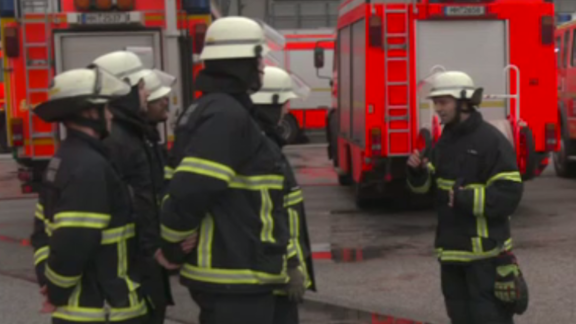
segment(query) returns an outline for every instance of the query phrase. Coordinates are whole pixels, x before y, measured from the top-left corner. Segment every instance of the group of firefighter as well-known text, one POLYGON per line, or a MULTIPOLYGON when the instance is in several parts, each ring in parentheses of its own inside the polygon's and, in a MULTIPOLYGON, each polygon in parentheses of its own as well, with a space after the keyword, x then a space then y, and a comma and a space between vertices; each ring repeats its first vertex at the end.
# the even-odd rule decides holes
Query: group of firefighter
MULTIPOLYGON (((203 94, 177 118, 174 143, 169 154, 161 143, 157 125, 166 120, 170 94, 175 78, 161 71, 146 69, 136 54, 123 50, 100 56, 87 67, 56 74, 49 91, 49 99, 35 108, 34 113, 46 122, 63 123, 67 134, 45 171, 32 236, 36 274, 44 300, 43 311, 51 313, 53 323, 98 323, 155 324, 164 322, 167 306, 174 304, 168 278, 175 270, 200 310, 199 324, 298 324, 298 305, 307 289, 315 290, 311 251, 301 190, 282 150, 284 142, 276 129, 287 102, 297 97, 289 74, 282 69, 264 66, 264 57, 268 51, 262 25, 246 17, 222 17, 210 25, 201 57, 205 66, 196 79, 196 88, 203 94)), ((509 218, 521 199, 523 188, 513 149, 507 139, 482 119, 477 109, 481 92, 463 72, 447 72, 437 77, 430 96, 445 127, 441 138, 432 151, 416 152, 408 159, 410 189, 421 194, 435 188, 439 219, 436 242, 442 267, 442 289, 452 324, 511 324, 514 313, 522 313, 527 306, 527 289, 511 249, 509 218)))

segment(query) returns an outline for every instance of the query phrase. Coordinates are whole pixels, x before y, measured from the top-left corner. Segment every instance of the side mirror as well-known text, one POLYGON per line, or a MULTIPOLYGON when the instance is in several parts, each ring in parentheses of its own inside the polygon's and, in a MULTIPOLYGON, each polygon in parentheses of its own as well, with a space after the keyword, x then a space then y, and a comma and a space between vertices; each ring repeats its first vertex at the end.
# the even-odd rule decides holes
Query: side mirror
POLYGON ((324 49, 319 47, 316 47, 314 50, 314 65, 316 69, 319 69, 324 67, 324 49))

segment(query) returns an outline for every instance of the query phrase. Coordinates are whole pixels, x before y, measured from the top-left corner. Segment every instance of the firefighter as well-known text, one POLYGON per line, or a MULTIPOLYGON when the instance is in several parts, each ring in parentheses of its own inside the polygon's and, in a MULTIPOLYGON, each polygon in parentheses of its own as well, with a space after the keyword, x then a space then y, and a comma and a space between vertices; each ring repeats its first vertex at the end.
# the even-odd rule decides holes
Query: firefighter
POLYGON ((234 324, 238 323, 273 324, 275 302, 274 290, 284 287, 291 277, 295 280, 302 279, 297 258, 287 259, 289 239, 288 218, 283 203, 286 186, 284 176, 287 167, 279 153, 263 134, 251 116, 252 103, 248 93, 260 90, 263 73, 263 56, 268 52, 263 28, 255 21, 242 17, 223 17, 211 24, 207 31, 205 45, 201 54, 205 67, 197 76, 197 88, 203 95, 180 115, 169 163, 174 171, 163 202, 161 225, 164 254, 171 263, 182 263, 181 283, 186 286, 201 310, 199 320, 201 324, 234 324), (178 244, 198 231, 198 246, 189 254, 183 253, 178 244))
POLYGON ((415 151, 408 159, 408 184, 414 193, 426 193, 435 183, 438 220, 435 246, 441 266, 441 284, 448 315, 453 324, 513 324, 513 315, 523 313, 527 306, 527 288, 513 254, 509 220, 519 204, 523 191, 521 176, 518 170, 515 151, 509 142, 500 131, 484 120, 478 109, 482 96, 482 88, 475 88, 472 78, 463 72, 449 71, 438 75, 433 81, 429 97, 434 101, 434 108, 444 126, 442 134, 438 142, 428 155, 415 151))
MULTIPOLYGON (((163 323, 167 306, 173 304, 168 278, 166 272, 162 267, 168 269, 177 269, 177 265, 170 264, 164 257, 160 249, 159 204, 158 197, 162 191, 161 184, 155 181, 159 172, 163 177, 163 170, 158 171, 158 160, 150 146, 149 136, 153 136, 146 115, 148 108, 148 99, 151 94, 146 86, 146 79, 154 83, 160 76, 160 71, 145 69, 139 57, 130 51, 117 51, 100 56, 94 60, 94 64, 105 69, 119 78, 123 79, 132 87, 129 94, 110 103, 110 109, 114 115, 111 134, 106 140, 105 144, 109 150, 111 159, 118 169, 123 179, 134 192, 134 212, 138 235, 140 258, 139 264, 142 268, 143 276, 143 287, 149 297, 148 301, 151 312, 150 324, 163 323)), ((162 87, 159 91, 166 91, 162 87)), ((157 87, 155 82, 152 87, 157 87)))
POLYGON ((75 323, 143 323, 147 312, 145 301, 138 288, 139 277, 134 263, 135 255, 135 228, 132 220, 130 193, 109 161, 102 140, 110 132, 112 116, 108 108, 109 101, 129 93, 130 89, 126 83, 101 69, 93 68, 69 70, 56 76, 49 89, 49 100, 36 107, 34 113, 45 122, 62 123, 66 129, 66 137, 49 163, 43 177, 43 185, 39 198, 31 241, 35 251, 34 255, 37 278, 46 299, 43 310, 52 313, 52 324, 75 323))
MULTIPOLYGON (((302 192, 297 182, 293 171, 289 164, 288 159, 280 152, 287 166, 286 177, 290 191, 285 197, 284 205, 288 212, 290 235, 291 239, 289 251, 295 251, 293 257, 298 258, 303 276, 300 282, 293 281, 283 289, 274 292, 277 296, 275 309, 274 324, 299 324, 298 303, 301 302, 306 289, 316 291, 311 253, 311 247, 309 238, 302 192)), ((306 97, 304 93, 297 94, 294 89, 290 75, 285 71, 276 67, 267 66, 264 70, 264 76, 262 88, 256 93, 250 96, 255 106, 254 116, 269 139, 275 142, 279 150, 287 143, 279 133, 278 126, 281 120, 287 113, 287 104, 290 99, 306 97)))

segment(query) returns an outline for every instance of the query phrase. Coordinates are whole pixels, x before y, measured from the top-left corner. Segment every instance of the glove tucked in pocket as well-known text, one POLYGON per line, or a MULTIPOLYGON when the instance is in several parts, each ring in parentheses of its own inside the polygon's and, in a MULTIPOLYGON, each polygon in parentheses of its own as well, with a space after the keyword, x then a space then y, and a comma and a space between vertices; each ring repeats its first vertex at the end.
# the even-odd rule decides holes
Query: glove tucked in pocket
POLYGON ((508 252, 509 253, 504 253, 497 257, 496 264, 495 296, 507 306, 516 314, 522 314, 528 309, 528 288, 526 282, 518 265, 516 258, 513 254, 508 252))

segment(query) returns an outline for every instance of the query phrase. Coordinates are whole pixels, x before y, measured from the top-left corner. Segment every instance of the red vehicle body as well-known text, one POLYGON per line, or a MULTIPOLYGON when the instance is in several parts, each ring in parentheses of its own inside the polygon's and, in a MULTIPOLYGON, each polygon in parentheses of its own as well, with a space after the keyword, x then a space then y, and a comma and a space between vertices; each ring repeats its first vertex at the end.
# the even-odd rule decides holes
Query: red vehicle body
POLYGON ((108 8, 108 2, 76 1, 71 0, 51 1, 38 1, 22 0, 22 12, 6 10, 8 1, 13 1, 18 9, 18 0, 5 0, 5 4, 0 21, 3 48, 5 53, 3 60, 6 94, 8 141, 14 156, 20 167, 18 176, 22 182, 22 192, 27 193, 36 192, 44 169, 53 154, 63 134, 57 126, 43 122, 33 112, 34 107, 47 98, 48 85, 54 74, 67 70, 86 66, 96 57, 112 51, 139 48, 145 65, 149 68, 160 68, 178 77, 178 83, 171 95, 170 120, 160 128, 163 139, 168 146, 173 138, 172 127, 177 111, 188 106, 194 98, 193 78, 202 66, 196 58, 203 45, 205 31, 214 16, 209 4, 201 8, 183 6, 184 1, 175 1, 175 8, 168 7, 169 1, 129 0, 116 2, 108 8), (47 3, 57 3, 57 8, 49 7, 47 3), (86 8, 79 8, 76 4, 90 6, 86 8))
POLYGON ((557 58, 558 78, 558 93, 559 97, 558 106, 558 110, 561 126, 561 141, 560 150, 554 156, 554 164, 557 175, 562 177, 571 178, 576 178, 576 37, 576 20, 559 25, 555 32, 555 38, 557 58))
MULTIPOLYGON (((335 50, 333 82, 334 106, 328 117, 329 155, 333 161, 342 185, 355 185, 357 205, 362 206, 367 200, 384 196, 408 196, 405 184, 406 159, 414 150, 433 145, 441 133, 441 128, 426 95, 429 82, 435 73, 445 70, 460 70, 470 74, 478 87, 484 87, 484 100, 479 108, 485 119, 501 130, 515 147, 519 166, 524 179, 530 179, 538 175, 548 164, 548 154, 559 149, 559 119, 556 107, 557 100, 554 43, 554 5, 546 0, 504 0, 464 1, 419 1, 396 3, 391 0, 360 1, 356 0, 344 0, 339 7, 338 32, 335 50)), ((317 48, 315 60, 316 68, 321 67, 323 51, 317 48)))
POLYGON ((329 68, 324 71, 316 71, 310 68, 309 63, 313 57, 315 47, 322 47, 326 52, 326 63, 331 64, 334 47, 334 35, 332 30, 305 30, 281 31, 286 41, 282 52, 275 56, 284 68, 301 78, 311 89, 311 93, 305 100, 295 99, 288 102, 289 115, 281 121, 282 136, 290 143, 297 143, 303 140, 307 134, 324 130, 326 126, 325 121, 331 102, 329 81, 331 72, 329 68))

